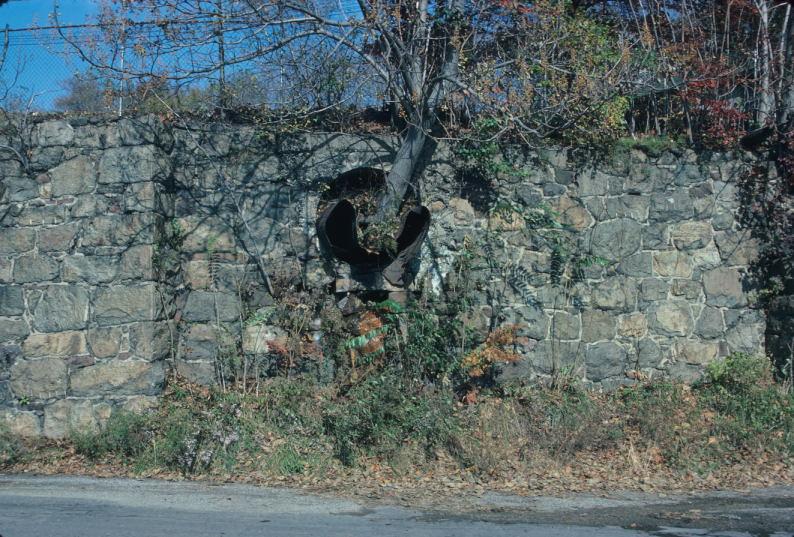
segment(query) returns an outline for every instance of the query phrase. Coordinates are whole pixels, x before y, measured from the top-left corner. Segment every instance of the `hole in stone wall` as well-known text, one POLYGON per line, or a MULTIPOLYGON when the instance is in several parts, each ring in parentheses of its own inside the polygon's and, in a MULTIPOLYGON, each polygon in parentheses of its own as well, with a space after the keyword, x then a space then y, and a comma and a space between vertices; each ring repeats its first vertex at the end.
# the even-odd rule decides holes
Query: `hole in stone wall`
POLYGON ((418 252, 429 228, 430 214, 426 207, 414 206, 413 200, 406 200, 399 216, 399 225, 388 225, 377 230, 387 236, 388 248, 363 247, 360 241, 370 226, 382 226, 384 222, 376 222, 369 219, 377 210, 378 197, 385 185, 385 173, 381 170, 370 168, 358 168, 345 173, 336 178, 322 197, 318 212, 317 229, 323 249, 332 256, 353 266, 361 268, 368 267, 383 271, 383 276, 394 285, 403 285, 406 281, 406 271, 411 260, 418 252))

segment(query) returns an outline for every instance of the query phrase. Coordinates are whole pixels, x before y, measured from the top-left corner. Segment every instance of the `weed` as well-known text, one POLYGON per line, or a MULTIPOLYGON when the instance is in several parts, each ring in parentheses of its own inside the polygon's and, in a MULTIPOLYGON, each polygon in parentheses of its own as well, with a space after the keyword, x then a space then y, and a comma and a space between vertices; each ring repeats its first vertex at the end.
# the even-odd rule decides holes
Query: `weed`
POLYGON ((300 454, 291 443, 287 443, 278 448, 269 461, 268 466, 273 469, 278 473, 282 475, 298 474, 304 471, 306 465, 300 454))
POLYGON ((372 376, 355 386, 342 398, 330 404, 323 417, 324 430, 333 443, 336 455, 344 464, 353 465, 360 454, 377 455, 386 458, 398 451, 403 442, 414 441, 428 454, 447 442, 457 425, 454 417, 452 398, 443 393, 418 392, 405 382, 399 371, 387 370, 380 374, 372 376))
POLYGON ((685 467, 693 456, 693 450, 707 442, 706 433, 700 426, 691 426, 702 420, 702 411, 697 400, 685 386, 667 381, 657 381, 628 387, 617 393, 614 400, 627 430, 636 433, 634 440, 639 447, 658 450, 664 460, 675 466, 685 467))
POLYGON ((112 414, 106 423, 97 432, 81 432, 71 431, 70 437, 78 453, 82 454, 91 459, 96 459, 108 454, 117 455, 124 459, 134 458, 140 456, 150 447, 154 433, 150 417, 145 414, 141 415, 121 410, 112 414))
POLYGON ((712 433, 733 448, 782 450, 794 455, 794 395, 774 383, 770 363, 765 357, 738 353, 712 363, 707 368, 705 384, 698 389, 703 404, 716 413, 712 433))
POLYGON ((682 144, 676 139, 664 136, 645 136, 639 138, 625 137, 618 139, 615 143, 615 147, 617 151, 626 151, 630 149, 638 149, 645 152, 650 156, 657 157, 666 151, 674 150, 682 144))
POLYGON ((711 362, 706 369, 706 380, 709 385, 715 388, 736 394, 747 393, 760 386, 769 385, 772 381, 770 365, 768 360, 764 357, 754 356, 743 353, 736 353, 722 359, 711 362))
POLYGON ((0 422, 0 467, 12 464, 17 460, 22 452, 22 445, 18 438, 12 434, 8 427, 5 423, 0 422))

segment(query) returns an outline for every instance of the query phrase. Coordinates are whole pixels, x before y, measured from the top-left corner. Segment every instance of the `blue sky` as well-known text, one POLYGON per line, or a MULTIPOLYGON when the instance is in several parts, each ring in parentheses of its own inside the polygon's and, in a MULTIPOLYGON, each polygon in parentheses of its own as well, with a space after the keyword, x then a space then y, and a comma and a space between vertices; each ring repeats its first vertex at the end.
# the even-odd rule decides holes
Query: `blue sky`
MULTIPOLYGON (((27 27, 33 25, 43 25, 49 23, 49 16, 53 9, 54 0, 12 0, 0 7, 0 26, 4 27, 7 25, 13 28, 27 27)), ((92 0, 60 0, 59 4, 62 20, 70 22, 81 22, 85 21, 86 16, 95 13, 97 4, 92 0)))
MULTIPOLYGON (((5 67, 0 75, 0 82, 4 81, 8 84, 16 75, 17 67, 22 66, 14 88, 16 94, 26 100, 32 95, 37 95, 35 104, 40 108, 49 109, 57 97, 63 93, 62 86, 63 81, 82 69, 80 62, 64 53, 64 47, 55 41, 51 32, 11 32, 9 57, 5 67)), ((0 32, 7 26, 11 29, 35 26, 46 26, 52 23, 50 16, 54 6, 53 0, 11 0, 0 7, 0 32)), ((96 12, 96 2, 92 0, 59 0, 59 19, 62 24, 82 23, 96 12)))

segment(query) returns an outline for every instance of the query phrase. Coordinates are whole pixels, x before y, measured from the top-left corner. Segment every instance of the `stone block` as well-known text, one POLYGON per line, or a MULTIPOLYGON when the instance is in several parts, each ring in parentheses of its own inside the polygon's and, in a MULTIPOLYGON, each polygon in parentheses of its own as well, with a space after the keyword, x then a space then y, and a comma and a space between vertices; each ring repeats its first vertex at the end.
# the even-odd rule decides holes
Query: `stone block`
POLYGON ((64 257, 62 264, 62 277, 63 281, 74 283, 83 282, 94 285, 111 282, 115 279, 119 266, 119 259, 114 256, 73 255, 64 257))
POLYGON ((163 362, 125 361, 113 361, 99 363, 74 371, 71 376, 71 394, 75 396, 126 395, 156 395, 161 392, 165 377, 163 362))
POLYGON ((688 191, 684 190, 675 190, 677 191, 652 194, 650 202, 649 219, 654 222, 676 222, 692 218, 694 211, 694 205, 692 200, 688 191))
POLYGON ((702 172, 698 166, 693 164, 684 164, 676 173, 675 180, 675 184, 679 186, 685 186, 687 185, 701 182, 707 179, 706 175, 702 172))
POLYGON ((74 204, 70 208, 70 216, 73 218, 87 218, 110 213, 114 211, 118 211, 117 201, 112 196, 97 194, 80 195, 76 197, 74 204))
POLYGON ((104 130, 94 125, 89 124, 87 125, 74 125, 74 145, 78 147, 95 148, 93 149, 101 148, 103 144, 104 130))
POLYGON ((158 232, 156 215, 149 213, 134 213, 122 215, 108 215, 98 216, 89 220, 85 227, 82 243, 83 247, 119 246, 127 247, 138 244, 151 244, 155 242, 158 232))
POLYGON ((36 181, 31 178, 26 176, 21 177, 10 177, 4 178, 2 185, 5 189, 5 193, 6 199, 10 202, 24 202, 40 197, 40 186, 36 181))
POLYGON ((554 312, 552 318, 551 331, 550 335, 551 339, 566 340, 579 340, 581 329, 581 321, 578 314, 565 312, 554 312))
POLYGON ((666 224, 650 224, 643 227, 642 233, 643 237, 643 249, 652 249, 665 250, 670 247, 670 242, 669 226, 666 224))
POLYGON ((517 326, 516 335, 520 337, 525 337, 533 339, 545 339, 548 335, 550 322, 549 319, 541 308, 533 305, 522 305, 513 307, 505 311, 505 324, 514 324, 517 326))
POLYGON ((622 259, 616 270, 623 275, 637 277, 646 277, 652 275, 653 258, 651 252, 639 252, 622 259))
POLYGON ((130 212, 139 212, 158 211, 163 212, 160 202, 160 191, 157 183, 150 182, 130 184, 124 197, 124 203, 125 211, 130 212))
POLYGON ((630 194, 607 198, 605 205, 607 214, 609 218, 628 218, 640 222, 647 221, 649 208, 650 198, 644 195, 630 194))
POLYGON ((747 297, 744 292, 742 286, 742 278, 740 272, 736 269, 720 267, 706 272, 703 276, 703 283, 706 295, 706 302, 708 305, 721 307, 739 307, 747 305, 747 297))
POLYGON ((750 230, 743 230, 741 231, 726 231, 718 232, 715 236, 715 241, 721 257, 725 264, 730 266, 741 265, 749 265, 757 259, 759 245, 758 240, 750 236, 750 230))
MULTIPOLYGON (((750 354, 759 354, 764 352, 764 346, 765 324, 762 317, 756 311, 745 311, 740 315, 738 320, 734 322, 726 329, 725 338, 728 348, 728 352, 742 352, 750 354)), ((788 332, 789 344, 794 338, 788 332)))
POLYGON ((731 228, 736 220, 736 217, 734 213, 726 210, 714 210, 711 219, 712 225, 715 230, 726 230, 731 228))
POLYGON ((60 146, 46 147, 37 145, 32 147, 29 152, 29 168, 32 172, 37 173, 44 172, 56 166, 64 160, 65 148, 60 146))
POLYGON ((611 176, 597 170, 589 169, 577 174, 576 181, 579 188, 579 196, 603 196, 608 194, 609 188, 609 183, 611 176))
POLYGON ((220 341, 217 327, 213 324, 200 324, 194 323, 189 325, 185 331, 181 334, 180 340, 179 355, 183 360, 190 361, 214 361, 218 353, 218 349, 220 341))
POLYGON ((609 219, 606 209, 604 199, 601 197, 593 197, 589 198, 582 200, 587 211, 598 223, 609 219))
POLYGON ((695 334, 705 338, 716 338, 722 336, 725 331, 723 316, 721 310, 717 308, 707 306, 702 309, 695 326, 695 334))
POLYGON ((87 354, 88 350, 84 332, 80 331, 66 331, 68 332, 33 334, 29 335, 22 344, 23 353, 27 357, 66 357, 78 355, 87 354))
POLYGON ((691 384, 696 382, 702 378, 703 374, 703 367, 700 365, 693 365, 682 361, 668 364, 666 368, 666 375, 670 378, 679 382, 691 384))
POLYGON ((669 336, 686 336, 690 334, 693 328, 693 322, 691 310, 688 302, 680 300, 669 300, 653 303, 649 309, 649 325, 652 331, 657 334, 669 336))
POLYGON ((711 362, 719 356, 719 343, 715 341, 709 341, 682 339, 677 339, 673 345, 673 352, 676 359, 685 363, 704 366, 711 362))
POLYGON ((690 278, 693 273, 692 257, 687 253, 675 250, 654 252, 653 257, 653 267, 656 275, 663 277, 690 278))
POLYGON ((31 291, 28 299, 33 315, 33 325, 39 332, 59 332, 86 328, 88 313, 88 293, 86 289, 75 285, 51 285, 44 288, 31 291))
POLYGON ((521 353, 525 358, 513 364, 500 364, 498 371, 500 380, 520 379, 527 380, 538 374, 549 375, 562 372, 563 370, 570 371, 573 376, 583 377, 582 364, 582 355, 585 349, 581 343, 572 341, 549 340, 537 342, 532 341, 532 346, 524 349, 521 353))
POLYGON ((216 368, 214 362, 201 361, 199 362, 189 362, 181 360, 176 360, 175 365, 177 374, 190 382, 206 386, 210 386, 216 384, 216 368))
POLYGON ((122 253, 121 260, 117 277, 120 279, 155 280, 155 269, 154 265, 155 255, 155 248, 150 244, 133 246, 128 248, 122 253))
POLYGON ((636 281, 630 278, 613 277, 606 280, 593 286, 592 293, 592 303, 598 308, 606 310, 614 310, 628 312, 634 310, 637 304, 638 292, 636 281))
POLYGON ((68 122, 59 120, 47 121, 40 123, 34 127, 32 139, 34 145, 42 147, 59 146, 67 146, 74 140, 74 129, 68 122))
POLYGON ((19 257, 15 260, 13 274, 14 281, 18 283, 22 283, 45 282, 55 280, 59 274, 59 263, 51 257, 35 255, 27 255, 19 257))
POLYGON ((41 436, 42 429, 39 417, 33 412, 5 409, 7 410, 0 410, 0 420, 8 429, 11 434, 17 437, 26 438, 36 438, 41 436))
POLYGON ((702 295, 702 286, 700 282, 684 279, 677 279, 672 282, 671 291, 672 295, 683 297, 691 301, 699 302, 702 295))
POLYGON ((192 260, 184 264, 185 272, 185 284, 191 289, 197 290, 200 289, 208 289, 211 283, 210 270, 210 266, 209 261, 203 260, 192 260))
POLYGON ((143 283, 143 284, 124 286, 115 286, 100 288, 95 291, 93 302, 93 319, 100 326, 109 326, 141 321, 149 321, 161 319, 164 315, 163 300, 160 295, 158 285, 154 283, 143 283))
POLYGON ((35 245, 36 233, 34 229, 28 228, 3 228, 0 234, 0 255, 11 255, 20 254, 32 250, 35 245))
POLYGON ((67 219, 69 211, 67 205, 46 205, 42 206, 30 206, 22 209, 17 217, 18 224, 25 226, 36 226, 55 225, 64 223, 67 219))
POLYGON ((558 214, 557 220, 562 224, 570 227, 577 231, 581 231, 593 225, 594 219, 583 205, 578 201, 566 196, 562 196, 551 204, 553 208, 558 214))
POLYGON ((703 248, 711 242, 713 231, 710 223, 702 221, 689 221, 673 225, 671 228, 671 238, 674 246, 680 250, 693 250, 703 248))
POLYGON ((647 317, 642 313, 633 313, 626 315, 621 315, 618 320, 618 334, 623 337, 640 338, 644 336, 647 332, 648 324, 647 317))
POLYGON ((666 281, 655 278, 645 278, 640 285, 640 302, 654 302, 658 300, 667 300, 667 296, 670 290, 670 286, 666 281))
POLYGON ((38 248, 40 252, 60 252, 69 250, 74 244, 76 235, 79 230, 79 224, 75 223, 69 223, 38 230, 38 248))
POLYGON ((134 357, 149 361, 155 361, 162 360, 169 357, 176 344, 176 337, 175 328, 167 321, 161 321, 157 322, 145 322, 133 324, 128 327, 129 352, 134 357))
POLYGON ((234 252, 236 249, 236 242, 233 235, 226 225, 218 221, 213 222, 206 219, 200 219, 192 216, 179 219, 179 224, 184 234, 184 240, 181 246, 181 250, 186 253, 205 253, 211 250, 213 252, 234 252))
POLYGON ((10 259, 6 259, 0 258, 0 283, 12 283, 13 261, 10 259))
POLYGON ((0 344, 27 336, 30 332, 27 322, 25 320, 21 319, 0 318, 0 344))
POLYGON ((88 347, 91 354, 97 358, 109 358, 115 356, 119 353, 123 335, 121 328, 117 327, 90 327, 86 333, 88 347))
POLYGON ((65 396, 67 388, 67 369, 66 362, 59 358, 46 358, 37 360, 24 360, 16 361, 11 369, 10 384, 11 390, 17 398, 26 397, 33 399, 46 399, 65 396))
POLYGON ((184 309, 183 316, 185 320, 193 322, 212 321, 218 320, 222 322, 228 322, 238 320, 241 312, 241 306, 239 296, 230 293, 226 293, 203 291, 191 291, 188 296, 187 302, 184 309))
MULTIPOLYGON (((173 136, 157 115, 153 114, 132 118, 124 118, 108 126, 105 133, 106 146, 134 146, 148 144, 156 144, 168 150, 173 146, 174 142, 173 136)), ((191 139, 190 149, 195 146, 191 139)))
POLYGON ((583 342, 594 342, 614 339, 616 331, 616 317, 613 313, 604 311, 589 309, 582 311, 581 318, 582 325, 581 338, 583 342))
POLYGON ((597 224, 592 231, 590 247, 592 254, 613 261, 619 261, 633 254, 641 247, 641 225, 633 220, 623 218, 608 221, 597 224))
POLYGON ((656 368, 660 366, 662 355, 661 349, 659 344, 650 338, 644 338, 637 344, 637 365, 641 368, 645 369, 650 368, 656 368))
POLYGON ((8 372, 15 361, 22 358, 21 346, 14 344, 6 344, 1 346, 0 347, 0 377, 4 380, 8 380, 8 372))
POLYGON ((704 249, 693 250, 688 252, 691 256, 692 264, 695 270, 700 271, 709 270, 722 265, 720 255, 715 245, 711 244, 704 249))
POLYGON ((52 192, 52 196, 57 198, 69 195, 71 196, 75 195, 92 193, 96 186, 97 172, 96 163, 91 157, 84 155, 78 155, 78 156, 59 165, 48 172, 51 184, 52 192))
POLYGON ((98 180, 99 184, 118 183, 135 183, 152 181, 167 178, 170 174, 169 162, 166 155, 156 147, 151 145, 142 146, 111 148, 103 152, 98 165, 98 180))
POLYGON ((65 399, 53 403, 44 408, 44 424, 43 433, 45 437, 52 439, 61 439, 69 436, 74 433, 90 433, 98 431, 100 427, 110 416, 112 408, 109 404, 104 402, 96 403, 90 400, 65 399))
POLYGON ((587 377, 590 381, 598 382, 608 378, 622 376, 624 372, 627 362, 627 350, 615 342, 608 341, 588 344, 585 354, 587 377))
POLYGON ((0 285, 0 316, 19 316, 23 315, 25 308, 23 288, 20 286, 4 285, 0 285))

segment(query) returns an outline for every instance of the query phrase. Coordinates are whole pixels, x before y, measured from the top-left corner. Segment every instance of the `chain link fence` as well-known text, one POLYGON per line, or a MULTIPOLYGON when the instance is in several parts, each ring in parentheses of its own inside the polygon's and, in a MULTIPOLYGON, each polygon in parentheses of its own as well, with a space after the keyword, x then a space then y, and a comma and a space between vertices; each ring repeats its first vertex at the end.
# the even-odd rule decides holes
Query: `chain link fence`
MULTIPOLYGON (((22 28, 0 28, 0 108, 9 111, 134 114, 173 108, 185 110, 214 112, 218 110, 257 107, 264 109, 301 111, 372 105, 383 91, 371 84, 359 60, 318 39, 296 40, 287 47, 264 53, 276 36, 262 32, 248 19, 237 20, 233 13, 225 13, 189 23, 157 20, 130 20, 109 24, 103 22, 22 28)), ((355 8, 351 0, 316 0, 329 5, 319 12, 341 17, 341 11, 355 8)))
POLYGON ((81 48, 95 46, 91 25, 77 25, 69 28, 67 39, 54 27, 0 29, 0 108, 10 112, 31 112, 106 113, 129 115, 157 107, 153 105, 156 88, 158 97, 167 96, 171 102, 176 98, 191 102, 194 107, 200 103, 206 106, 217 106, 217 83, 208 82, 176 85, 158 84, 154 79, 144 83, 140 80, 128 80, 121 72, 106 69, 101 72, 82 59, 81 48))
POLYGON ((47 112, 62 111, 68 109, 70 101, 79 96, 73 95, 76 81, 87 77, 87 68, 71 48, 54 30, 29 28, 23 29, 0 28, 0 106, 11 111, 29 110, 47 112))

